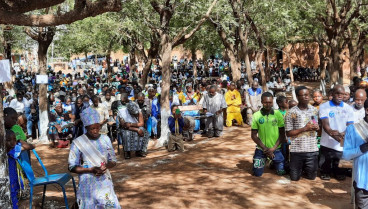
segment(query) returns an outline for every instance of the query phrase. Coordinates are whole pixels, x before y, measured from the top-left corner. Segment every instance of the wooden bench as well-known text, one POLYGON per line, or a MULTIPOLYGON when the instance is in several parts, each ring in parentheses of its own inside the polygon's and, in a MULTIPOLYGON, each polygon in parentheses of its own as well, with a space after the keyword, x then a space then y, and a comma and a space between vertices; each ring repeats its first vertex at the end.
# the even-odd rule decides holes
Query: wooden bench
POLYGON ((189 105, 187 106, 181 106, 177 107, 181 110, 180 111, 184 112, 187 111, 202 110, 203 110, 203 109, 202 105, 189 105))
MULTIPOLYGON (((192 111, 199 110, 203 110, 203 109, 202 105, 189 105, 187 106, 180 106, 178 107, 181 112, 192 111)), ((214 116, 210 114, 204 114, 206 115, 190 116, 188 117, 193 117, 195 119, 208 118, 214 116)))

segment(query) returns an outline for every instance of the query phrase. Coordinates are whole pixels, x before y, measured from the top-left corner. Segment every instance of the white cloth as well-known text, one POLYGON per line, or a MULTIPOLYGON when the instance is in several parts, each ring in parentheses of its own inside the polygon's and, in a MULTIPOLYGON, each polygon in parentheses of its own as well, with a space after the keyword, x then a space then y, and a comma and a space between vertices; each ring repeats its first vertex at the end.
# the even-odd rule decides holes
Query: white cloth
POLYGON ((364 118, 365 116, 365 110, 363 106, 361 109, 356 109, 354 104, 353 103, 352 107, 354 114, 354 122, 358 122, 364 118))
POLYGON ((16 98, 14 99, 10 102, 9 108, 10 107, 14 109, 15 109, 16 112, 20 113, 24 113, 25 109, 25 106, 23 102, 19 102, 16 98))
POLYGON ((124 120, 125 122, 130 123, 137 123, 138 121, 138 120, 130 115, 127 108, 125 107, 120 109, 119 108, 118 116, 124 120))

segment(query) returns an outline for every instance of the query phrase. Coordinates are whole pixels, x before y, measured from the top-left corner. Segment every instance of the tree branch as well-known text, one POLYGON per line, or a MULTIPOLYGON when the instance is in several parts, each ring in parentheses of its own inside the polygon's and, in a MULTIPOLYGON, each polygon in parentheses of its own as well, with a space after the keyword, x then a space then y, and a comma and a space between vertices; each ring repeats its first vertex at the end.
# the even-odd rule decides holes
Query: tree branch
POLYGON ((197 24, 189 33, 185 34, 186 31, 188 30, 189 26, 185 27, 173 40, 173 47, 177 46, 184 43, 186 41, 192 36, 194 35, 194 33, 198 31, 204 22, 208 19, 211 12, 214 6, 216 5, 217 1, 218 0, 214 0, 211 5, 208 9, 206 13, 197 23, 197 24))
POLYGON ((257 41, 260 48, 262 51, 264 48, 264 44, 260 33, 257 26, 255 24, 253 20, 248 13, 244 12, 244 14, 246 18, 250 24, 250 25, 256 36, 257 41))
POLYGON ((220 24, 216 22, 211 18, 209 18, 209 19, 215 28, 218 33, 221 40, 223 44, 226 49, 232 51, 234 54, 234 44, 233 44, 227 40, 227 36, 225 32, 222 28, 220 24))
POLYGON ((78 20, 81 20, 88 17, 93 17, 106 12, 116 12, 121 10, 121 0, 100 0, 95 2, 87 1, 84 7, 75 8, 71 11, 59 15, 57 14, 35 15, 29 14, 31 15, 20 13, 0 10, 0 24, 9 24, 27 26, 39 26, 43 27, 48 26, 52 26, 64 24, 69 24, 78 20))
POLYGON ((151 0, 150 3, 151 5, 157 13, 161 14, 163 10, 163 5, 161 5, 155 0, 151 0))
POLYGON ((25 13, 31 11, 45 8, 57 5, 62 3, 66 0, 14 0, 10 1, 4 0, 0 0, 0 10, 9 11, 17 13, 25 13))

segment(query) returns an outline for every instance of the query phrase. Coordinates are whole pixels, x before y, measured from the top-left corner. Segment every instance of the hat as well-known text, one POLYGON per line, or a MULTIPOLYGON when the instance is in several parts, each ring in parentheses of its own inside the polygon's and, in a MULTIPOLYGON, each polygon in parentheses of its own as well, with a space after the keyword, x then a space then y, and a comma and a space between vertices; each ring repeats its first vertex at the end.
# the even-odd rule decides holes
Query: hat
POLYGON ((80 117, 85 127, 101 122, 100 121, 99 113, 94 109, 90 107, 86 109, 81 112, 80 117))

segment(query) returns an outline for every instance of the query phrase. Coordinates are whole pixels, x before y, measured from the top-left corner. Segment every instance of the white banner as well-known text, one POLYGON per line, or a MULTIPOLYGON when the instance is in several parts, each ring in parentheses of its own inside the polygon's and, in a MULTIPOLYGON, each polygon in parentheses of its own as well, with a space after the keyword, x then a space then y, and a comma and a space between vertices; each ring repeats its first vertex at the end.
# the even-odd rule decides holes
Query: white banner
POLYGON ((46 75, 36 75, 36 83, 39 84, 48 84, 48 76, 46 75))
POLYGON ((10 61, 7 59, 5 60, 0 60, 0 83, 8 82, 11 81, 10 65, 10 61))

